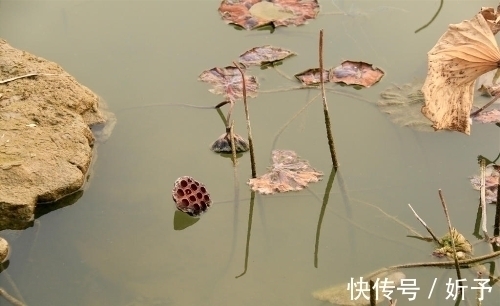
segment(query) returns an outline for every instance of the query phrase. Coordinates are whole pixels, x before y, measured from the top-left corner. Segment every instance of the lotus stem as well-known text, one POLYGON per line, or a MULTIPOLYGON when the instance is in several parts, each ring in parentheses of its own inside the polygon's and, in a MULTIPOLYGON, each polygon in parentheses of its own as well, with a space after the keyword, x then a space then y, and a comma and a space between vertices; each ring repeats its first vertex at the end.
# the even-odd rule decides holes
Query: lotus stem
POLYGON ((251 167, 252 174, 252 178, 256 178, 256 172, 255 157, 254 153, 253 140, 251 132, 251 126, 250 122, 248 106, 247 101, 246 86, 245 75, 243 71, 240 67, 236 62, 232 62, 237 68, 240 72, 242 77, 243 99, 244 106, 245 110, 246 121, 248 134, 248 138, 250 151, 251 167))
POLYGON ((231 143, 231 149, 232 153, 233 165, 235 168, 237 161, 235 143, 234 126, 234 120, 232 120, 231 123, 229 131, 231 143))
POLYGON ((486 160, 483 158, 481 158, 480 161, 481 184, 480 191, 480 203, 482 211, 482 226, 483 234, 485 235, 485 239, 487 239, 487 226, 486 205, 485 192, 486 184, 485 180, 486 160))
MULTIPOLYGON (((494 230, 494 236, 497 237, 500 235, 500 180, 497 186, 497 192, 496 209, 495 213, 494 230)), ((498 169, 497 172, 500 172, 498 169)))
POLYGON ((442 206, 443 206, 444 211, 447 221, 450 237, 452 247, 453 251, 454 262, 457 274, 458 280, 462 280, 460 268, 456 252, 455 241, 452 231, 451 221, 450 220, 446 203, 445 202, 441 189, 438 190, 438 191, 442 206))
POLYGON ((376 292, 374 288, 375 284, 373 280, 371 279, 370 278, 369 283, 370 289, 369 287, 370 293, 370 306, 376 306, 377 299, 376 296, 376 292))
POLYGON ((323 110, 325 119, 325 123, 327 135, 328 143, 333 164, 334 168, 337 169, 339 165, 337 159, 333 139, 331 128, 330 119, 326 97, 324 84, 323 67, 323 30, 320 30, 319 45, 319 54, 320 76, 320 83, 323 105, 323 110))

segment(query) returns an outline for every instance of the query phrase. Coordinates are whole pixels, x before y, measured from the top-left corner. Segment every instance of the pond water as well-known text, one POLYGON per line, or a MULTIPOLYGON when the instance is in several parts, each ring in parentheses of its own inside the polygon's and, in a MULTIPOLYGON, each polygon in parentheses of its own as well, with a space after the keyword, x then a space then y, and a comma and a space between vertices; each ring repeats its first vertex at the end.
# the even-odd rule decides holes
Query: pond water
MULTIPOLYGON (((428 21, 439 7, 439 1, 321 1, 322 13, 343 10, 344 14, 322 15, 303 27, 279 28, 272 34, 267 31, 238 31, 223 22, 217 11, 220 1, 0 1, 0 36, 13 46, 55 62, 104 99, 118 120, 110 139, 99 145, 90 183, 76 203, 40 216, 32 227, 23 231, 4 230, 0 235, 9 240, 13 251, 7 268, 0 275, 0 286, 29 305, 328 305, 311 297, 313 291, 342 283, 385 266, 434 260, 430 243, 407 237, 411 234, 401 223, 427 234, 406 205, 410 204, 439 236, 448 231, 437 190, 442 189, 448 205, 451 221, 473 244, 479 240, 474 236, 478 193, 472 189, 467 177, 478 172, 477 156, 481 154, 493 159, 499 154, 498 126, 473 124, 471 136, 450 132, 425 133, 394 125, 375 105, 381 91, 394 83, 401 84, 426 76, 426 54, 450 25, 472 17, 483 6, 497 6, 497 1, 447 1, 435 22, 417 34, 413 32, 428 21), (387 72, 382 81, 369 89, 335 88, 356 98, 331 93, 327 96, 340 169, 329 192, 328 202, 323 201, 332 167, 328 149, 320 98, 296 118, 278 135, 280 129, 318 90, 261 93, 249 101, 258 175, 267 171, 272 148, 293 150, 325 174, 324 179, 301 192, 267 196, 256 195, 253 202, 247 182, 251 175, 249 153, 239 159, 235 178, 231 160, 210 152, 209 146, 225 129, 216 111, 169 105, 146 107, 154 103, 211 106, 223 100, 208 92, 209 86, 196 80, 202 70, 230 65, 241 53, 253 47, 270 44, 292 50, 299 55, 286 60, 279 69, 290 75, 318 66, 318 30, 325 29, 325 67, 333 67, 348 59, 372 63, 387 72), (176 178, 186 175, 192 176, 206 185, 214 202, 210 210, 195 224, 178 231, 179 218, 170 194, 176 178)), ((420 290, 414 302, 397 291, 398 305, 455 305, 455 301, 446 298, 446 281, 457 279, 454 269, 404 269, 407 278, 415 279, 420 290), (429 299, 429 290, 437 278, 435 290, 429 299)), ((249 73, 258 77, 262 91, 297 86, 271 69, 253 69, 249 73)), ((234 112, 236 133, 246 135, 243 106, 238 102, 234 112)), ((482 306, 497 305, 500 293, 498 285, 485 296, 482 306)), ((481 242, 474 247, 476 256, 490 252, 481 242)), ((463 271, 469 287, 475 286, 473 272, 463 271)), ((474 304, 475 290, 467 288, 464 295, 474 304)), ((492 229, 494 209, 490 204, 488 226, 492 229)))

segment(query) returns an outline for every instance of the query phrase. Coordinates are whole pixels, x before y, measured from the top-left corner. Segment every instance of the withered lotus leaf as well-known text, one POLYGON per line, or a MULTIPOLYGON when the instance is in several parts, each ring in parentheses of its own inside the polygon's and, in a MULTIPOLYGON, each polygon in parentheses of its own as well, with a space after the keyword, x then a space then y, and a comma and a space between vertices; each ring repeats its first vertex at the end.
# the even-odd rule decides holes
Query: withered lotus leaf
POLYGON ((458 24, 452 24, 428 53, 428 74, 422 90, 425 97, 425 105, 422 109, 422 113, 433 122, 433 129, 438 130, 445 129, 470 134, 470 128, 469 117, 473 102, 473 93, 475 80, 484 73, 497 68, 500 62, 500 52, 495 38, 492 33, 491 26, 480 11, 473 19, 464 21, 458 24))
POLYGON ((269 45, 265 45, 265 46, 253 48, 240 55, 238 61, 246 66, 270 64, 271 63, 283 60, 296 54, 291 51, 277 47, 274 47, 269 45))
MULTIPOLYGON (((312 68, 294 75, 302 84, 307 85, 315 85, 320 84, 320 68, 312 68)), ((325 83, 329 82, 329 71, 324 69, 323 70, 323 79, 325 83)))
POLYGON ((259 177, 252 179, 250 179, 248 183, 253 191, 263 194, 269 194, 292 191, 298 191, 304 189, 310 182, 317 182, 322 179, 323 174, 310 166, 308 161, 299 158, 295 152, 290 150, 273 150, 272 155, 273 165, 269 168, 269 172, 259 177))
POLYGON ((491 109, 493 110, 483 111, 477 115, 471 117, 472 120, 479 123, 500 123, 500 110, 498 109, 491 109))
MULTIPOLYGON (((232 66, 228 66, 224 68, 216 67, 202 72, 199 77, 199 80, 213 85, 213 88, 208 90, 212 93, 224 96, 228 101, 235 101, 243 97, 243 87, 241 74, 237 67, 232 66)), ((247 97, 255 97, 257 94, 258 85, 256 77, 245 74, 245 80, 247 97)))
POLYGON ((350 61, 348 60, 343 62, 338 66, 330 70, 329 74, 329 78, 330 82, 340 83, 344 83, 348 85, 359 85, 365 87, 369 87, 378 82, 385 74, 380 68, 376 68, 371 64, 366 63, 361 61, 350 61))
POLYGON ((301 25, 306 23, 308 19, 315 19, 319 11, 319 4, 317 0, 276 0, 272 1, 262 0, 223 0, 219 8, 219 12, 224 20, 229 23, 238 25, 248 30, 254 29, 266 25, 272 25, 276 27, 280 26, 297 25, 301 25))

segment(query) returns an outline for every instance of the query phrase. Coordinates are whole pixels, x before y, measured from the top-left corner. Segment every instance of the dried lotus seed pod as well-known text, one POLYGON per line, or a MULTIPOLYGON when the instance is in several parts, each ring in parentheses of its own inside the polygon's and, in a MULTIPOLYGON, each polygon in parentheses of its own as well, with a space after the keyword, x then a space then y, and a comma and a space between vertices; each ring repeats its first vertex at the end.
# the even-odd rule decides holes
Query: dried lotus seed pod
POLYGON ((172 191, 172 196, 178 210, 186 213, 191 216, 196 217, 207 211, 211 204, 211 200, 210 195, 206 189, 205 185, 188 176, 184 176, 179 178, 175 181, 174 187, 172 191))

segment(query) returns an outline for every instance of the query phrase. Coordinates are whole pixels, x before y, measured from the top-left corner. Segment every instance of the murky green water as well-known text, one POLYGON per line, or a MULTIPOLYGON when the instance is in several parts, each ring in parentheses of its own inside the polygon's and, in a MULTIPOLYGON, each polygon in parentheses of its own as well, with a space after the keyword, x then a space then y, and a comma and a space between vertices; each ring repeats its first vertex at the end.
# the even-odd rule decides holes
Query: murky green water
MULTIPOLYGON (((21 232, 5 231, 0 234, 9 240, 13 250, 8 268, 0 274, 0 286, 30 305, 326 305, 313 299, 310 292, 342 282, 385 266, 431 260, 432 245, 406 237, 410 232, 369 204, 375 205, 424 234, 425 232, 406 205, 410 203, 439 235, 447 230, 437 191, 441 187, 448 202, 452 223, 473 242, 477 241, 473 235, 478 195, 469 184, 468 177, 477 171, 476 155, 482 154, 493 159, 498 153, 498 127, 474 124, 471 137, 456 133, 420 133, 393 125, 375 106, 379 93, 393 83, 404 83, 425 75, 426 54, 449 25, 472 17, 481 6, 496 6, 496 1, 446 1, 441 14, 431 26, 416 35, 413 31, 429 20, 439 5, 438 1, 336 1, 347 15, 324 15, 302 27, 279 29, 274 33, 236 31, 219 19, 217 1, 0 1, 0 36, 13 46, 56 62, 107 101, 119 120, 110 139, 99 147, 91 184, 77 203, 41 216, 33 227, 21 232), (211 153, 208 147, 225 129, 215 111, 173 106, 130 108, 159 103, 214 105, 222 100, 206 90, 210 87, 196 80, 203 70, 229 64, 250 47, 271 44, 298 52, 280 68, 290 75, 317 66, 318 30, 325 30, 325 67, 334 67, 344 59, 363 60, 383 68, 387 74, 378 85, 366 90, 341 89, 374 103, 332 94, 328 96, 336 148, 349 199, 344 198, 336 178, 322 220, 315 268, 315 248, 318 223, 331 166, 320 99, 293 121, 277 139, 278 130, 317 92, 313 90, 263 94, 249 101, 258 173, 265 173, 273 147, 294 150, 326 175, 324 180, 304 192, 271 196, 258 196, 250 207, 250 192, 246 182, 250 176, 249 154, 239 159, 236 185, 230 159, 211 153), (170 195, 175 179, 188 174, 205 183, 215 202, 211 210, 194 225, 181 231, 174 230, 175 208, 170 195), (247 247, 249 211, 252 217, 250 241, 247 247)), ((417 269, 403 271, 421 287, 415 302, 398 293, 398 305, 452 305, 454 301, 446 300, 446 280, 457 278, 453 270, 417 269), (437 282, 434 294, 427 298, 435 277, 437 282)), ((270 70, 253 69, 263 90, 288 87, 296 85, 270 70)), ((242 104, 235 106, 236 133, 246 135, 242 104)), ((496 286, 482 305, 496 305, 500 292, 496 286)), ((337 10, 331 1, 321 1, 323 13, 337 10)), ((466 296, 472 301, 476 291, 467 288, 466 296)), ((488 252, 487 248, 477 246, 477 255, 488 252)), ((471 287, 474 274, 464 272, 471 287)))

